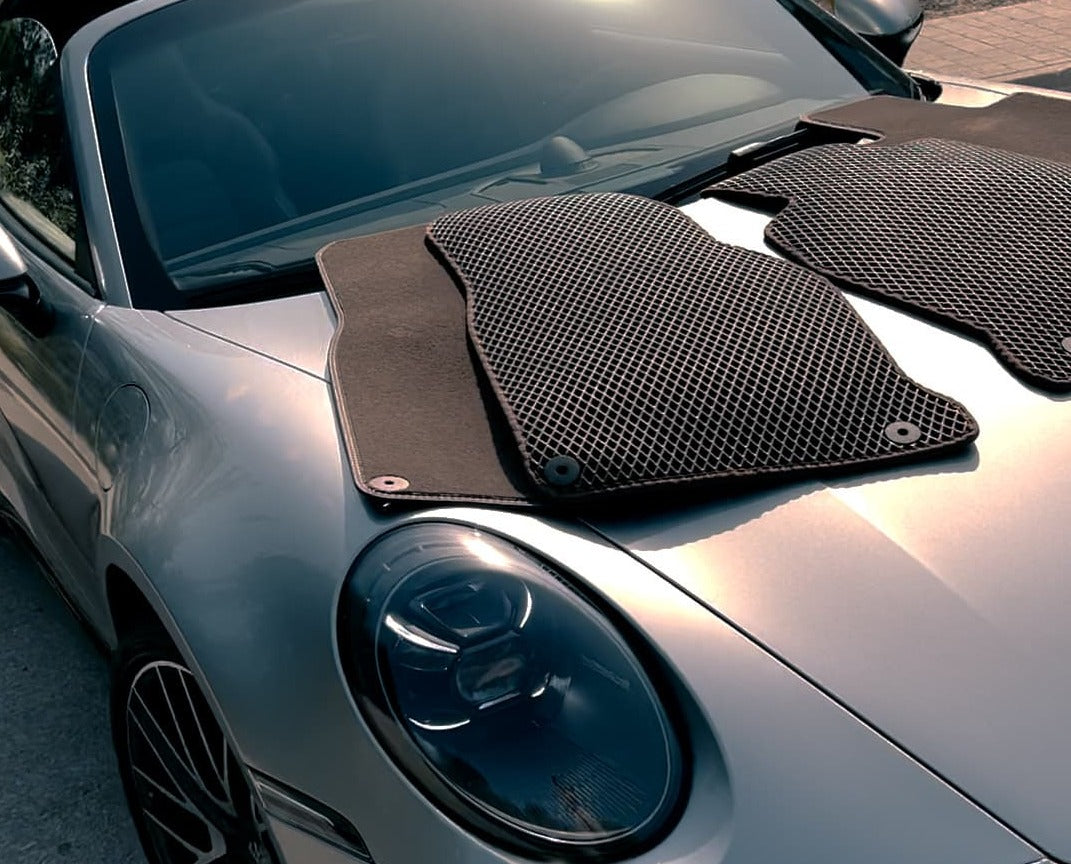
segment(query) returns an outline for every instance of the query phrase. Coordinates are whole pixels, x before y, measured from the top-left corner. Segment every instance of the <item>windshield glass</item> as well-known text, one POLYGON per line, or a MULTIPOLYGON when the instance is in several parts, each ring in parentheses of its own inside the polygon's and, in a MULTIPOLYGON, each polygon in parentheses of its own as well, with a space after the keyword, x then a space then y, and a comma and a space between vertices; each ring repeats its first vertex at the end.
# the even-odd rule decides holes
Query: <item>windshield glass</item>
POLYGON ((877 90, 910 95, 908 78, 791 0, 254 0, 186 0, 137 19, 104 38, 91 55, 90 76, 108 179, 127 268, 144 271, 131 282, 139 306, 178 307, 228 284, 309 262, 320 247, 337 237, 429 221, 447 210, 525 197, 580 191, 639 191, 651 195, 706 167, 719 148, 785 126, 805 111, 877 90))

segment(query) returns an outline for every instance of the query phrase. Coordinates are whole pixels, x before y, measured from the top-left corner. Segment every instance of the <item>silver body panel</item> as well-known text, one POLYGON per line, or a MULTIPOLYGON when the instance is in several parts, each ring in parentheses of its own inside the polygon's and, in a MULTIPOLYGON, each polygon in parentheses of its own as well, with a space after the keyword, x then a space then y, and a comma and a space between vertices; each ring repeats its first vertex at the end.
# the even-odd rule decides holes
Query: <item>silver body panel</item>
MULTIPOLYGON (((349 566, 368 541, 404 520, 445 519, 483 526, 544 554, 614 604, 664 656, 686 711, 695 777, 680 821, 661 843, 635 860, 686 864, 865 861, 874 864, 1022 864, 1071 849, 1055 778, 1068 759, 1057 720, 1071 699, 1059 654, 1068 647, 1058 625, 1070 593, 1056 576, 1069 547, 1058 531, 1071 508, 1071 490, 1060 472, 1068 407, 1016 384, 981 347, 863 300, 855 304, 910 375, 963 401, 983 425, 978 448, 957 459, 825 486, 810 484, 629 523, 583 525, 488 509, 451 508, 400 515, 373 509, 352 482, 326 374, 326 350, 335 321, 322 293, 231 309, 176 313, 132 310, 101 171, 85 74, 88 52, 100 34, 166 2, 142 0, 89 26, 64 54, 65 90, 71 109, 95 265, 107 304, 76 293, 20 248, 60 316, 51 334, 34 344, 1 323, 0 481, 10 506, 42 550, 64 588, 109 645, 117 639, 108 593, 109 579, 120 571, 144 593, 192 667, 244 763, 329 806, 353 822, 379 864, 426 861, 497 862, 512 860, 452 823, 406 780, 370 735, 344 682, 334 633, 338 599, 349 566), (50 377, 18 360, 49 356, 64 374, 50 377), (943 780, 943 772, 992 811, 993 817, 943 780), (1007 575, 1027 572, 1029 591, 1007 575)), ((718 238, 762 249, 762 217, 706 201, 686 209, 718 238)), ((289 864, 334 864, 338 852, 280 823, 275 832, 289 864)))
POLYGON ((835 15, 854 32, 868 36, 877 36, 897 34, 919 21, 922 15, 922 8, 917 0, 837 0, 830 4, 835 15))
POLYGON ((329 374, 328 361, 330 342, 337 325, 337 319, 327 293, 318 293, 232 307, 182 310, 168 313, 173 318, 233 343, 273 358, 313 375, 327 379, 329 374))
MULTIPOLYGON (((148 426, 115 466, 112 487, 103 493, 95 570, 100 578, 114 565, 133 577, 155 606, 208 691, 246 764, 299 789, 350 818, 379 862, 433 861, 447 847, 456 861, 508 860, 450 823, 403 778, 370 736, 344 683, 333 633, 341 581, 358 550, 399 518, 375 515, 355 490, 343 452, 328 386, 323 380, 191 328, 166 315, 105 307, 97 314, 87 349, 96 381, 112 380, 118 369, 129 370, 151 405, 148 426)), ((586 528, 493 510, 447 508, 405 518, 457 520, 485 526, 551 557, 617 605, 668 659, 690 712, 695 783, 682 819, 668 839, 638 861, 749 862, 785 858, 824 861, 832 849, 844 859, 883 862, 1027 862, 1041 853, 980 811, 859 718, 844 710, 767 652, 656 574, 586 528)))
MULTIPOLYGON (((1071 481, 1061 469, 1071 463, 1070 408, 1065 400, 1030 391, 1010 376, 987 350, 952 333, 866 301, 852 302, 910 377, 939 392, 953 394, 975 415, 982 430, 975 447, 956 458, 912 468, 874 473, 828 485, 808 483, 676 514, 672 520, 599 524, 600 529, 796 667, 938 771, 1056 855, 1071 854, 1071 827, 1062 790, 1071 767, 1071 753, 1060 745, 1071 687, 1071 634, 1061 623, 1071 604, 1065 563, 1071 559, 1071 481)), ((699 205, 691 215, 717 221, 716 205, 699 205)))

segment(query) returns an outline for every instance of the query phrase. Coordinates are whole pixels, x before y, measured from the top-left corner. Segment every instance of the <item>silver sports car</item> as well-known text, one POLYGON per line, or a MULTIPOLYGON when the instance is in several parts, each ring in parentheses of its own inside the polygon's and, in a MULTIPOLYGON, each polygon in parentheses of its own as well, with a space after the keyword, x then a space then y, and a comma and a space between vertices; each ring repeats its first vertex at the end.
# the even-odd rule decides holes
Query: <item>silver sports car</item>
POLYGON ((1070 756, 1064 714, 1071 706, 1070 457, 1068 268, 1068 103, 1036 92, 908 75, 810 0, 2 0, 0 11, 0 473, 7 518, 26 533, 73 605, 113 654, 113 737, 129 805, 151 864, 424 864, 599 860, 671 864, 1013 864, 1071 858, 1070 756), (969 265, 970 298, 945 276, 969 265))

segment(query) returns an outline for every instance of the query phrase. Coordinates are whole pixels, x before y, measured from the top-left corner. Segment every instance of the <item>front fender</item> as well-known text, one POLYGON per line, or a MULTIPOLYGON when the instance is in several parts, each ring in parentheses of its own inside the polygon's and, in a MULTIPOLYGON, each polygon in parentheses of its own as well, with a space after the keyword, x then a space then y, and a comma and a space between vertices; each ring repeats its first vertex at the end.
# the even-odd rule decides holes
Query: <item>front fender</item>
POLYGON ((350 475, 327 382, 161 316, 116 310, 103 315, 101 330, 119 346, 109 354, 145 393, 151 408, 145 433, 117 467, 102 515, 102 561, 112 561, 135 580, 195 670, 244 764, 299 790, 348 818, 364 838, 374 860, 503 864, 514 859, 455 825, 408 781, 369 732, 344 681, 335 632, 339 596, 352 561, 371 538, 402 521, 432 518, 484 526, 523 546, 539 550, 617 607, 660 652, 685 704, 695 779, 678 823, 659 845, 634 859, 639 864, 747 864, 835 851, 837 859, 890 864, 968 860, 984 864, 1016 864, 1041 857, 896 747, 734 628, 644 565, 580 525, 505 511, 451 508, 397 515, 373 510, 361 498, 350 475))

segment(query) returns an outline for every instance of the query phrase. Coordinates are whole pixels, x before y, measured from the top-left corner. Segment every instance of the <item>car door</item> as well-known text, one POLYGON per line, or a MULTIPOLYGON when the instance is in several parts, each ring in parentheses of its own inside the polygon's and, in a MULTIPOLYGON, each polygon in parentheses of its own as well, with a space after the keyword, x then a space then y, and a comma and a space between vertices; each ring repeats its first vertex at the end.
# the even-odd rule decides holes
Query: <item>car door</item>
POLYGON ((80 454, 87 449, 75 446, 73 429, 82 356, 96 310, 102 305, 94 288, 71 170, 61 102, 57 50, 48 29, 33 19, 0 20, 0 225, 14 240, 28 267, 27 287, 37 302, 0 294, 0 408, 14 440, 10 461, 30 467, 16 480, 26 488, 16 508, 70 592, 80 595, 79 576, 89 567, 98 520, 98 498, 93 469, 80 454))

